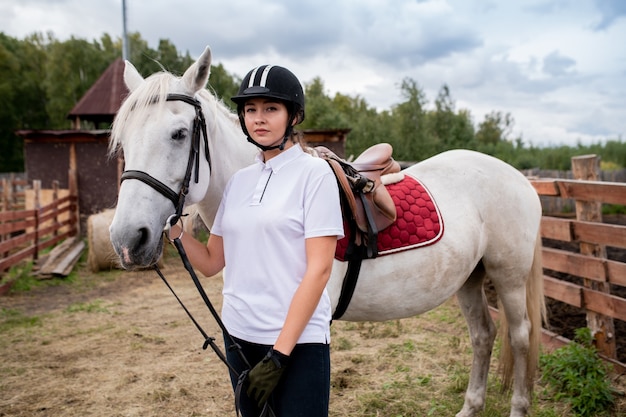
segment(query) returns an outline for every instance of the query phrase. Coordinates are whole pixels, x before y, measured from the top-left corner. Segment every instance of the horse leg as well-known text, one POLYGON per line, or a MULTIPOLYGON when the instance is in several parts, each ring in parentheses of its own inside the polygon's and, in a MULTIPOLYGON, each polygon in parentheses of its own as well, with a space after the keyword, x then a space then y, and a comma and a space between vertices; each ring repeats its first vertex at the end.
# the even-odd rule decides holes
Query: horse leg
POLYGON ((463 314, 467 322, 473 351, 473 357, 469 383, 467 388, 463 408, 455 417, 472 417, 484 409, 488 374, 493 346, 497 332, 496 326, 491 318, 483 288, 483 283, 485 276, 485 271, 481 263, 479 264, 462 287, 456 294, 463 314))

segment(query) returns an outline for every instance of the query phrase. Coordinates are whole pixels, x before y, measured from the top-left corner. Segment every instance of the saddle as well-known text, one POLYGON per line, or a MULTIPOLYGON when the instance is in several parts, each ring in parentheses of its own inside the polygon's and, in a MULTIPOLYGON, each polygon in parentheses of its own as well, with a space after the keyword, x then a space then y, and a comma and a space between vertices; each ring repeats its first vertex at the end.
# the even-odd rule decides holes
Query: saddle
POLYGON ((325 147, 319 146, 314 148, 317 154, 328 162, 336 177, 340 190, 344 221, 351 227, 352 240, 346 254, 354 258, 375 258, 377 254, 377 238, 379 232, 393 224, 396 219, 396 208, 391 196, 381 180, 382 175, 400 172, 400 166, 392 157, 392 146, 387 143, 380 143, 368 148, 351 163, 341 158, 325 147))

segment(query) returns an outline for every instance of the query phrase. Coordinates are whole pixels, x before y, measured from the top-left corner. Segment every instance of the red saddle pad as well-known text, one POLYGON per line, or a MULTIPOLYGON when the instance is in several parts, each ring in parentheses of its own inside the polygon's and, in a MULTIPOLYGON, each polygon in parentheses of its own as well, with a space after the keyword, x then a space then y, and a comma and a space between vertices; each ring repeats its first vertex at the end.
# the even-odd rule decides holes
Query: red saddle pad
MULTIPOLYGON (((397 219, 391 226, 379 232, 377 244, 378 256, 383 256, 389 254, 433 244, 443 236, 443 221, 438 208, 428 190, 416 179, 406 174, 402 181, 386 186, 392 197, 397 211, 397 219)), ((337 260, 344 261, 346 251, 350 238, 350 229, 344 224, 344 237, 338 241, 335 256, 337 260)))

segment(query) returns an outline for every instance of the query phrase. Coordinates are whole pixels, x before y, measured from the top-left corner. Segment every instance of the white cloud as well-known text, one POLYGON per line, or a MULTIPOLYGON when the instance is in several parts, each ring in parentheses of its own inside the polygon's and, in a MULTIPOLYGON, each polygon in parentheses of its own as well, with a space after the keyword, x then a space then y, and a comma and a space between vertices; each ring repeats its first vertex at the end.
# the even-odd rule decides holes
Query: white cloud
MULTIPOLYGON (((626 49, 621 46, 626 36, 626 2, 619 0, 531 0, 524 2, 503 2, 492 0, 395 0, 392 5, 385 0, 235 0, 181 0, 175 3, 167 0, 127 0, 128 31, 137 32, 154 48, 160 39, 168 39, 179 49, 197 56, 208 43, 212 48, 215 61, 223 63, 228 71, 243 76, 251 68, 262 63, 275 63, 289 67, 306 83, 316 77, 322 78, 329 94, 359 95, 378 108, 387 108, 401 101, 399 85, 406 76, 416 80, 432 103, 443 84, 447 84, 459 108, 468 108, 478 123, 490 111, 510 112, 516 122, 516 132, 528 142, 550 144, 588 142, 623 136, 626 130, 623 115, 626 111, 626 49)), ((107 33, 114 37, 122 36, 121 0, 84 1, 80 0, 0 0, 0 27, 9 36, 22 37, 31 33, 51 31, 61 40, 74 36, 91 40, 107 33)))

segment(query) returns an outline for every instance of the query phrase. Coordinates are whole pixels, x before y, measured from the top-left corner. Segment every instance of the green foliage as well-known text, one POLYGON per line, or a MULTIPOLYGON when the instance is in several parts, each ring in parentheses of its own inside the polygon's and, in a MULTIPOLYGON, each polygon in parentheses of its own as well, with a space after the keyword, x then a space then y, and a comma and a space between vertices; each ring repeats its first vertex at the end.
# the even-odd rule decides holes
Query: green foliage
POLYGON ((617 214, 626 214, 626 206, 622 205, 610 204, 603 204, 602 209, 602 214, 606 215, 617 214))
POLYGON ((305 87, 306 106, 305 111, 305 120, 301 129, 348 128, 348 122, 341 111, 334 111, 335 106, 332 99, 324 93, 324 86, 321 79, 315 78, 312 82, 305 87))
POLYGON ((28 291, 33 287, 39 285, 39 281, 34 278, 32 274, 33 264, 32 262, 25 262, 10 268, 2 278, 0 283, 12 283, 11 292, 23 292, 28 291))
POLYGON ((0 311, 0 333, 1 333, 17 328, 24 328, 37 326, 41 326, 41 318, 37 316, 26 316, 16 310, 3 308, 0 311))
POLYGON ((541 355, 540 364, 542 372, 542 379, 547 385, 555 400, 564 400, 569 404, 573 413, 577 416, 583 417, 604 415, 608 412, 614 401, 612 389, 608 376, 608 367, 599 356, 592 342, 593 338, 588 328, 577 329, 575 340, 567 345, 556 350, 550 354, 541 355))

